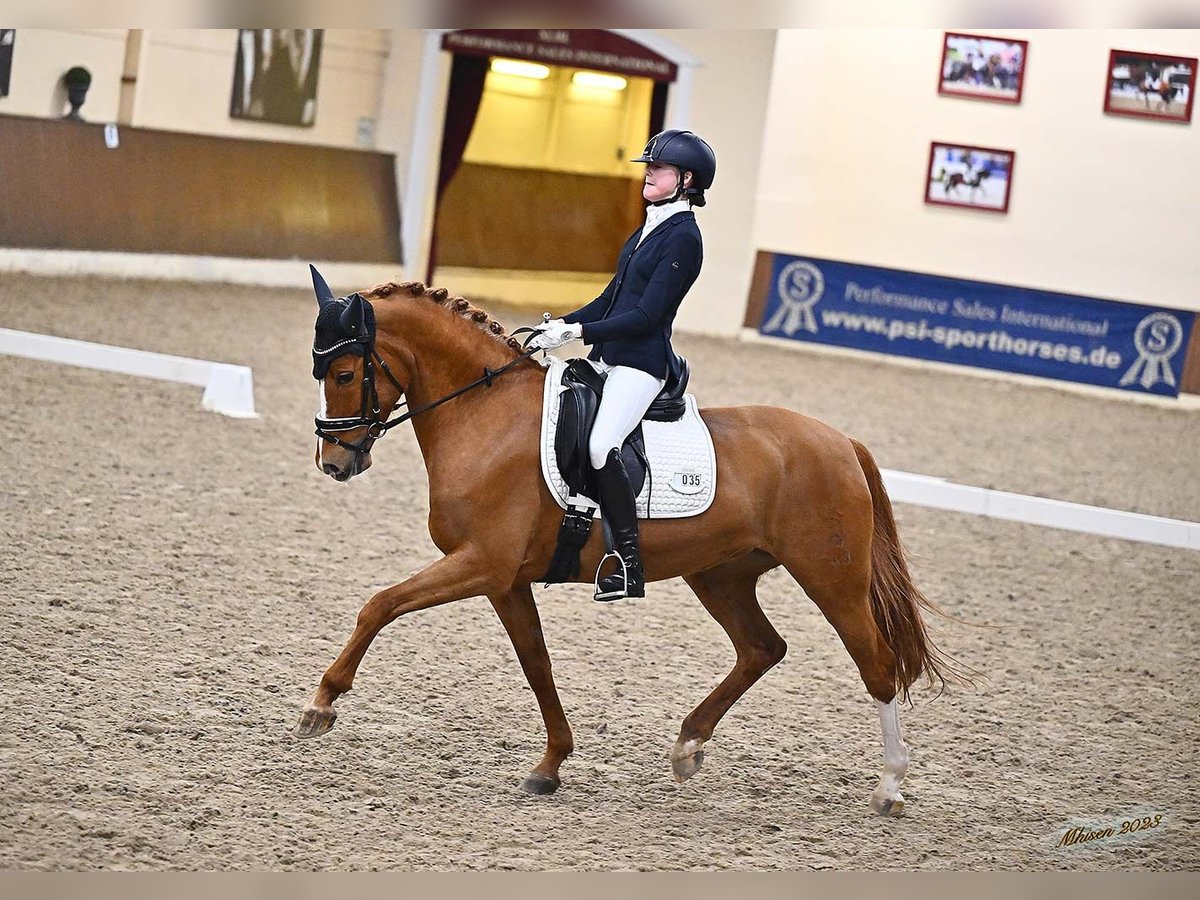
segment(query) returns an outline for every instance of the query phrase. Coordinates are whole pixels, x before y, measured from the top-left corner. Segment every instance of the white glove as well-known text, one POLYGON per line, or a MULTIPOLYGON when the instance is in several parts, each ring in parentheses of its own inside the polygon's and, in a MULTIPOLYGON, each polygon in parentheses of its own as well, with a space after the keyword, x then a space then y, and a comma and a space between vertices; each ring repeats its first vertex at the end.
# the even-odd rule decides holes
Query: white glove
POLYGON ((550 350, 554 349, 582 336, 582 326, 578 324, 566 324, 557 319, 538 327, 538 333, 534 335, 527 346, 531 349, 550 350))

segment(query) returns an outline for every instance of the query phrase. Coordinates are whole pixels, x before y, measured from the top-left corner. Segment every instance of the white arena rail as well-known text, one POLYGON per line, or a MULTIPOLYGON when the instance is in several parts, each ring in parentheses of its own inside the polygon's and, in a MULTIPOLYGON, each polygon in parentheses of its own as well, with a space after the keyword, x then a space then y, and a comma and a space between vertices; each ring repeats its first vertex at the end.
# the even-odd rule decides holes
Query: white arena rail
POLYGON ((201 401, 204 409, 237 418, 258 418, 254 407, 252 370, 247 367, 181 357, 0 328, 0 353, 33 359, 194 385, 205 388, 201 401))
POLYGON ((956 484, 940 478, 889 470, 881 470, 889 495, 893 501, 1074 531, 1200 551, 1200 524, 1184 521, 956 484))
MULTIPOLYGON (((881 473, 891 499, 896 502, 1192 550, 1200 550, 1200 523, 1165 518, 957 484, 941 478, 884 469, 881 473)), ((203 386, 202 407, 227 416, 255 418, 252 373, 248 367, 191 359, 0 328, 0 353, 203 386)))

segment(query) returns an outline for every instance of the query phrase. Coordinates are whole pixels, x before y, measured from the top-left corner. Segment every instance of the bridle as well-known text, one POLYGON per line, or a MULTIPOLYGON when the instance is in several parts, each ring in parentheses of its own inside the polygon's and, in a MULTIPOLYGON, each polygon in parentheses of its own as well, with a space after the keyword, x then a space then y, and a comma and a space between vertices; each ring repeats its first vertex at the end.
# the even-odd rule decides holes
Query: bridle
POLYGON ((314 358, 324 357, 330 361, 339 356, 354 352, 353 347, 362 346, 363 370, 360 411, 358 416, 331 418, 315 417, 315 434, 324 440, 352 451, 356 454, 356 460, 369 451, 375 440, 383 437, 387 430, 412 415, 389 422, 380 416, 381 412, 373 363, 378 363, 379 367, 403 396, 406 391, 374 347, 374 334, 343 340, 324 350, 313 349, 314 358), (366 431, 358 443, 354 443, 337 436, 342 433, 364 427, 366 431))
MULTIPOLYGON (((538 352, 537 348, 529 350, 498 369, 484 368, 482 377, 448 394, 417 409, 409 409, 397 418, 391 419, 381 414, 374 369, 376 363, 404 398, 407 392, 375 348, 375 334, 372 328, 364 335, 339 341, 330 347, 322 350, 313 347, 314 359, 322 358, 329 362, 339 356, 353 352, 356 346, 360 346, 363 363, 360 412, 358 416, 333 418, 315 417, 316 435, 324 440, 351 451, 355 454, 354 466, 357 470, 363 456, 369 452, 375 441, 383 437, 391 429, 480 386, 491 387, 495 379, 538 352), (357 444, 341 438, 337 434, 365 427, 366 431, 357 444)), ((531 328, 518 328, 512 335, 529 332, 525 347, 536 330, 531 328)), ((409 402, 405 398, 396 408, 407 407, 409 402)))

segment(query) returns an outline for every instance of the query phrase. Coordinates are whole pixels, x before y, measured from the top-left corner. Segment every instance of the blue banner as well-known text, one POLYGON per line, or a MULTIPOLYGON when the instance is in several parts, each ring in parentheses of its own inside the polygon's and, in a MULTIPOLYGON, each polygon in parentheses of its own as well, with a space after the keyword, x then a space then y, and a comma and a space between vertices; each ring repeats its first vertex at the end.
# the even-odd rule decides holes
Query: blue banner
POLYGON ((1177 396, 1186 352, 1196 313, 826 260, 776 254, 765 313, 759 330, 763 335, 993 369, 1147 393, 1177 396))

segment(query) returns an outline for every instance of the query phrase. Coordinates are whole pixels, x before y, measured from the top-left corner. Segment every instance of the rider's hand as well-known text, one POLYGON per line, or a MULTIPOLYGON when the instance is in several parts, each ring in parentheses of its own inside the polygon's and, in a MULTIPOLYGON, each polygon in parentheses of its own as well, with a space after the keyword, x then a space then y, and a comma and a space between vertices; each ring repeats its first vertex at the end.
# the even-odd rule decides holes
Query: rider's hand
POLYGON ((537 332, 532 338, 527 346, 532 349, 549 350, 554 349, 572 340, 580 338, 582 333, 582 326, 578 324, 568 324, 555 320, 538 327, 537 332))

